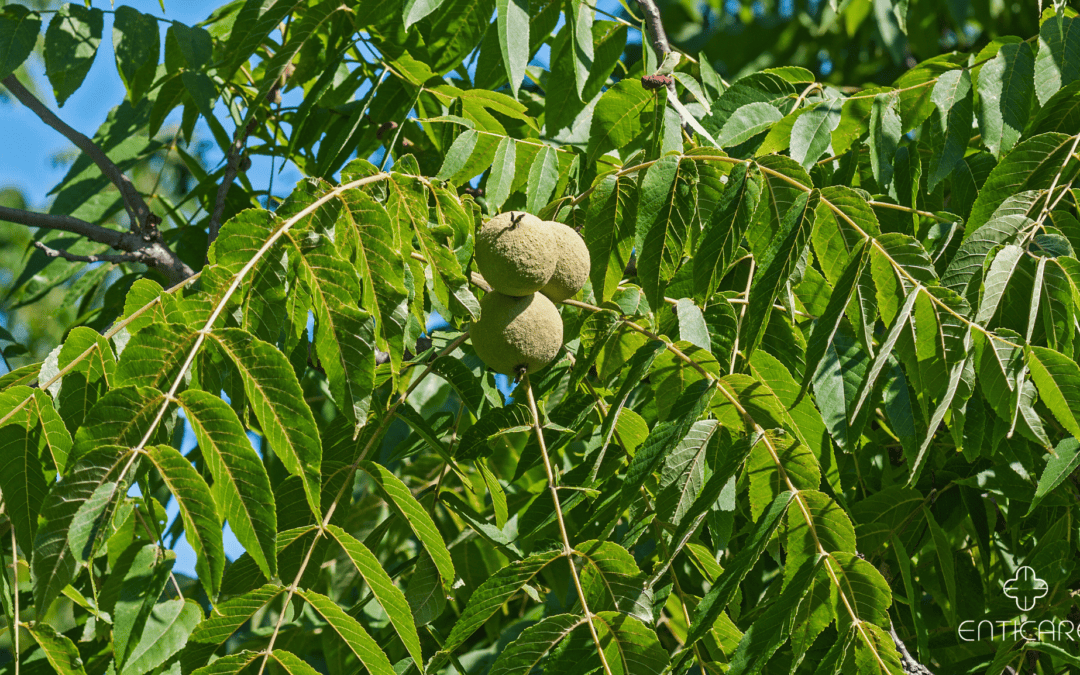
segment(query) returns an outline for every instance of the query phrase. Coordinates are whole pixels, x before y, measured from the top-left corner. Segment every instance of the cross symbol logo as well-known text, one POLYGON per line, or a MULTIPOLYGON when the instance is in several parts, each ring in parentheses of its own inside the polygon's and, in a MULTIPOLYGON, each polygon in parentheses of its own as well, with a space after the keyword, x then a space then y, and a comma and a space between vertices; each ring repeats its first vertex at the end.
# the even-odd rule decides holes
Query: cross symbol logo
POLYGON ((1033 609, 1037 600, 1048 594, 1048 584, 1037 576, 1032 568, 1028 566, 1020 566, 1013 577, 1003 584, 1003 589, 1006 596, 1015 600, 1018 608, 1022 611, 1026 612, 1033 609))

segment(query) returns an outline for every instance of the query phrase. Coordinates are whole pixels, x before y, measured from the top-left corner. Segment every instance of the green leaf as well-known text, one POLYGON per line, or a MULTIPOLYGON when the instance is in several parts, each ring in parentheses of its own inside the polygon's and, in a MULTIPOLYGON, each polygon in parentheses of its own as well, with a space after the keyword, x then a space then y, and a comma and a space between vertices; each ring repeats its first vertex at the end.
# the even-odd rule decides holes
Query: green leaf
POLYGON ((179 395, 179 401, 194 432, 207 465, 214 478, 214 494, 219 513, 227 519, 239 540, 268 579, 276 575, 276 516, 273 493, 264 465, 254 449, 234 411, 220 398, 198 390, 188 390, 179 395))
POLYGON ((983 295, 975 318, 975 322, 985 326, 994 317, 1009 282, 1025 257, 1025 252, 1021 247, 1014 245, 1007 245, 998 252, 986 274, 983 295))
POLYGON ((11 423, 0 428, 0 492, 3 496, 5 513, 11 519, 19 546, 25 552, 33 551, 39 516, 49 488, 46 481, 39 453, 42 431, 35 418, 26 426, 11 423))
POLYGON ((281 650, 272 650, 271 655, 282 667, 285 671, 291 675, 318 675, 318 671, 304 661, 299 657, 287 651, 281 650))
POLYGON ((1036 346, 1028 346, 1025 350, 1028 365, 1042 401, 1050 410, 1059 424, 1075 438, 1080 438, 1080 373, 1080 367, 1070 358, 1048 348, 1036 346))
POLYGON ((920 294, 920 288, 911 291, 892 323, 885 339, 881 344, 865 381, 850 415, 849 419, 856 418, 873 389, 877 379, 897 342, 901 332, 911 315, 915 302, 920 294))
POLYGON ((119 557, 107 584, 102 590, 102 607, 112 613, 114 652, 118 665, 123 666, 139 641, 143 630, 166 586, 175 561, 175 553, 159 548, 155 543, 142 546, 132 546, 119 557), (115 594, 115 604, 109 604, 115 594))
POLYGON ((706 351, 711 350, 711 341, 703 312, 690 298, 683 298, 677 301, 676 307, 679 324, 679 335, 680 341, 688 342, 706 351))
POLYGON ((778 495, 763 515, 755 524, 749 538, 742 547, 733 557, 717 581, 699 603, 694 613, 693 621, 685 639, 681 658, 676 660, 675 671, 685 658, 693 653, 692 646, 711 629, 719 616, 731 601, 743 579, 754 565, 779 526, 792 498, 792 493, 784 492, 778 495))
POLYGON ((610 299, 615 292, 629 262, 635 241, 636 204, 633 177, 608 174, 598 179, 588 203, 588 212, 583 233, 590 255, 591 265, 590 278, 598 303, 610 299))
MULTIPOLYGON (((558 182, 559 176, 559 166, 558 153, 552 146, 545 144, 538 151, 531 165, 527 182, 527 202, 526 211, 530 213, 538 213, 543 207, 547 205, 558 182)), ((525 0, 505 0, 511 3, 522 2, 525 0)))
POLYGON ((180 375, 180 370, 194 346, 197 336, 196 329, 178 323, 154 323, 141 330, 130 339, 118 364, 116 384, 122 386, 151 387, 166 392, 180 375))
MULTIPOLYGON (((174 21, 169 27, 166 34, 166 66, 176 60, 176 68, 184 67, 185 63, 188 70, 195 71, 202 70, 211 63, 213 56, 213 43, 211 34, 199 26, 187 26, 181 23, 174 21)), ((170 67, 170 73, 175 71, 170 67)))
POLYGON ((1059 14, 1043 22, 1040 27, 1038 52, 1034 68, 1034 79, 1035 89, 1040 105, 1045 105, 1054 93, 1080 78, 1080 22, 1074 17, 1068 18, 1059 14))
POLYGON ((663 647, 654 631, 635 617, 617 612, 605 611, 594 614, 594 625, 607 661, 612 670, 612 675, 659 675, 667 670, 669 663, 668 651, 663 647))
POLYGON ((39 526, 33 549, 32 567, 35 583, 35 605, 40 615, 44 615, 52 601, 74 577, 78 561, 68 543, 69 529, 77 512, 102 486, 114 484, 130 459, 129 448, 101 444, 80 455, 66 475, 51 487, 42 509, 43 522, 39 526))
POLYGON ((870 152, 871 166, 874 178, 880 186, 890 185, 893 175, 893 164, 902 133, 902 125, 898 110, 898 97, 894 94, 885 93, 875 95, 870 118, 870 133, 867 141, 870 152))
POLYGON ((858 280, 861 278, 869 260, 869 246, 865 243, 860 243, 854 251, 841 276, 837 281, 824 312, 815 321, 807 343, 802 389, 804 392, 815 375, 819 364, 831 345, 842 320, 846 309, 856 294, 858 280))
POLYGON ((593 8, 582 0, 571 0, 565 14, 570 29, 573 70, 578 96, 585 100, 584 91, 594 60, 593 37, 592 33, 593 21, 593 8))
POLYGON ((99 9, 86 7, 72 3, 65 3, 53 16, 46 31, 44 55, 47 76, 52 86, 59 106, 63 106, 66 101, 81 85, 94 61, 102 37, 103 25, 103 12, 99 9))
POLYGON ((1031 503, 1027 515, 1031 514, 1044 497, 1055 489, 1071 474, 1080 466, 1080 442, 1075 438, 1065 438, 1054 449, 1054 454, 1049 457, 1038 484, 1034 498, 1031 503))
POLYGON ((762 177, 756 166, 741 164, 731 170, 726 188, 721 198, 699 238, 700 245, 692 260, 695 298, 701 301, 707 300, 728 270, 758 207, 762 189, 762 177))
POLYGON ((256 659, 264 656, 264 652, 260 651, 259 652, 246 650, 235 654, 223 657, 211 664, 198 669, 192 672, 192 675, 235 675, 239 673, 256 659))
POLYGON ((349 559, 372 591, 373 595, 386 613, 417 667, 423 669, 423 659, 418 634, 404 593, 394 585, 392 579, 382 567, 373 553, 361 542, 336 525, 329 525, 327 530, 342 547, 349 559))
POLYGON ((211 491, 203 478, 185 457, 170 446, 152 446, 147 448, 147 455, 178 504, 184 525, 185 538, 194 551, 196 572, 210 599, 217 599, 226 560, 223 547, 222 527, 211 491))
POLYGON ((389 660, 378 644, 356 620, 347 614, 331 599, 313 591, 301 589, 297 591, 327 622, 332 630, 342 639, 363 665, 373 675, 394 675, 395 671, 389 660))
POLYGON ((813 215, 821 194, 815 190, 798 197, 784 218, 780 229, 771 245, 758 262, 759 271, 750 288, 746 313, 742 324, 740 346, 747 359, 760 342, 772 310, 772 305, 796 267, 808 244, 814 220, 813 215))
POLYGON ((296 259, 296 271, 301 283, 311 298, 316 321, 314 344, 322 366, 330 383, 330 389, 338 409, 355 425, 363 426, 370 408, 375 366, 374 341, 374 322, 372 316, 356 306, 360 295, 359 283, 355 270, 338 256, 334 246, 327 241, 322 241, 317 247, 289 259, 296 259))
POLYGON ((808 171, 813 167, 830 146, 832 132, 839 124, 843 100, 838 98, 827 100, 809 109, 795 119, 791 129, 790 156, 797 161, 808 171))
POLYGON ((642 181, 637 212, 636 241, 638 275, 651 307, 661 307, 664 302, 664 292, 668 283, 675 275, 684 255, 690 235, 696 204, 694 185, 697 177, 695 163, 691 160, 682 161, 679 155, 666 155, 648 169, 642 181))
POLYGON ((263 42, 296 7, 301 4, 300 0, 246 0, 236 17, 234 25, 243 26, 245 29, 231 31, 224 49, 224 63, 220 71, 222 77, 229 78, 252 56, 263 42))
POLYGON ((358 467, 370 476, 394 510, 406 520, 410 528, 431 557, 442 578, 444 586, 448 589, 453 585, 455 578, 454 566, 450 555, 436 525, 427 511, 416 499, 406 485, 395 475, 383 466, 370 461, 363 461, 358 467))
POLYGON ((838 580, 839 592, 836 596, 837 629, 842 631, 852 624, 851 614, 847 607, 858 617, 861 625, 866 622, 882 626, 889 625, 888 609, 892 601, 892 596, 889 584, 873 565, 852 553, 837 552, 829 554, 826 560, 838 580))
POLYGON ((983 143, 998 159, 1016 144, 1027 124, 1031 107, 1031 98, 1035 80, 1035 58, 1031 48, 1026 42, 1003 44, 994 59, 982 66, 979 72, 978 85, 981 100, 979 120, 983 143))
POLYGON ((490 409, 479 418, 474 425, 465 431, 454 453, 456 458, 463 461, 489 455, 492 450, 492 441, 505 434, 526 431, 532 427, 532 417, 527 406, 520 403, 506 407, 490 409))
POLYGON ((442 4, 444 0, 406 0, 403 11, 402 17, 404 21, 404 27, 406 31, 414 24, 433 12, 442 4))
POLYGON ((955 624, 958 605, 956 572, 954 567, 953 550, 946 533, 924 504, 924 514, 933 540, 938 566, 937 574, 944 582, 949 602, 949 606, 945 608, 950 624, 955 624))
POLYGON ((203 617, 202 608, 193 600, 174 599, 155 605, 147 620, 140 628, 140 640, 135 646, 119 675, 144 675, 158 667, 183 648, 189 636, 203 617))
POLYGON ((497 14, 496 23, 500 49, 511 89, 512 96, 516 99, 518 95, 518 90, 525 75, 530 55, 529 24, 530 9, 528 0, 496 0, 497 14))
POLYGON ((1073 142, 1072 136, 1056 133, 1045 133, 1025 140, 1014 147, 994 168, 984 183, 972 208, 971 214, 965 227, 964 243, 981 229, 1007 199, 1027 190, 1047 189, 1064 164, 1073 142))
POLYGON ((10 4, 0 9, 0 79, 4 79, 18 68, 32 52, 40 32, 41 24, 40 14, 17 4, 10 4))
POLYGON ((626 472, 622 488, 622 500, 625 505, 635 500, 640 488, 666 456, 676 448, 691 431, 693 425, 707 409, 717 389, 717 380, 702 379, 694 382, 682 392, 672 409, 668 418, 654 427, 643 445, 635 454, 626 472))
POLYGON ((638 79, 628 78, 621 80, 604 92, 595 107, 591 123, 587 156, 590 163, 610 150, 623 148, 640 135, 645 127, 644 120, 652 119, 656 96, 643 88, 638 79))
POLYGON ((771 127, 782 119, 784 115, 781 111, 770 103, 762 102, 752 102, 739 107, 727 120, 724 124, 717 139, 719 146, 723 148, 739 145, 771 127))
POLYGON ((582 560, 580 580, 590 611, 597 612, 605 610, 618 611, 631 615, 650 625, 653 621, 653 601, 651 589, 646 588, 646 577, 631 554, 624 548, 615 543, 592 540, 575 546, 574 551, 582 560))
POLYGON ((56 632, 54 628, 46 623, 36 621, 28 630, 41 648, 50 666, 61 675, 85 675, 84 665, 76 646, 69 638, 56 632))
POLYGON ((464 168, 470 158, 477 143, 479 133, 471 129, 465 129, 454 141, 446 152, 441 168, 436 176, 437 180, 448 180, 464 168))
POLYGON ((285 591, 280 585, 268 584, 262 587, 235 598, 216 604, 212 613, 197 625, 191 634, 180 656, 180 660, 183 672, 191 672, 205 664, 218 648, 223 644, 255 614, 272 600, 285 591))
POLYGON ((527 675, 540 662, 542 658, 564 638, 585 622, 585 617, 572 614, 559 614, 546 617, 525 629, 516 639, 505 647, 490 668, 489 675, 527 675))
POLYGON ((160 51, 160 35, 156 17, 142 13, 128 6, 122 6, 116 9, 113 26, 113 37, 114 51, 118 71, 132 101, 137 102, 149 89, 155 79, 160 51))
POLYGON ((499 142, 486 184, 486 195, 488 203, 497 211, 510 195, 512 185, 514 180, 517 142, 508 137, 503 137, 499 142))
POLYGON ((746 470, 750 481, 749 496, 752 516, 756 521, 776 497, 787 489, 789 480, 798 490, 810 490, 820 486, 821 474, 816 458, 809 448, 798 439, 779 430, 768 430, 762 439, 752 448, 746 470))
POLYGON ((812 587, 811 581, 822 566, 822 562, 816 557, 799 562, 788 562, 785 567, 798 565, 798 570, 791 574, 791 578, 778 597, 749 627, 741 639, 731 661, 728 673, 732 675, 742 675, 760 672, 771 657, 790 635, 792 627, 790 617, 798 610, 806 595, 812 587))
POLYGON ((446 595, 442 588, 442 578, 430 555, 426 551, 421 550, 405 592, 406 598, 410 607, 411 615, 416 625, 426 625, 432 623, 442 615, 446 605, 446 595))
POLYGON ((949 175, 953 169, 963 158, 971 132, 973 92, 969 70, 950 70, 939 77, 931 95, 932 102, 937 106, 928 123, 927 130, 932 151, 928 181, 928 190, 933 191, 939 182, 949 175))
POLYGON ((451 653, 461 645, 478 629, 508 600, 539 573, 547 565, 563 555, 560 550, 552 550, 531 555, 523 560, 510 563, 490 576, 473 592, 460 616, 442 646, 441 653, 451 653))
POLYGON ((245 393, 258 420, 260 428, 286 469, 303 480, 306 495, 313 514, 320 516, 320 485, 321 443, 314 419, 292 367, 278 349, 238 329, 219 329, 210 335, 220 349, 232 360, 244 381, 245 393))
POLYGON ((687 435, 665 458, 660 480, 660 489, 655 500, 654 507, 657 517, 674 525, 678 525, 696 499, 705 481, 706 450, 718 427, 716 420, 702 420, 694 423, 687 435))
POLYGON ((801 503, 800 508, 788 510, 783 538, 788 554, 788 561, 784 569, 784 584, 785 588, 796 582, 795 575, 805 562, 817 560, 819 546, 829 553, 837 552, 856 553, 856 535, 854 527, 846 512, 831 498, 817 490, 801 490, 797 498, 801 503))

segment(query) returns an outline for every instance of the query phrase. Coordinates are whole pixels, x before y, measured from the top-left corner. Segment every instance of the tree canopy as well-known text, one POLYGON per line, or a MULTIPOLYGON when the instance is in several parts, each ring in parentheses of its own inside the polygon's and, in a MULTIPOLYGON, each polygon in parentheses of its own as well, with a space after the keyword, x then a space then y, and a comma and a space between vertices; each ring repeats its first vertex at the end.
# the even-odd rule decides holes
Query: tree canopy
POLYGON ((1080 339, 1080 17, 1067 3, 865 0, 679 2, 540 0, 231 0, 192 26, 162 17, 149 4, 0 2, 0 113, 21 105, 71 142, 66 174, 39 209, 15 189, 0 190, 0 580, 2 672, 101 675, 277 673, 654 675, 776 673, 1064 673, 1079 668, 1080 339), (553 363, 532 372, 498 375, 477 356, 470 333, 490 287, 473 255, 482 223, 513 210, 573 227, 592 260, 584 289, 557 304, 564 340, 553 363), (125 94, 92 137, 73 129, 63 110, 109 42, 125 94), (274 179, 285 165, 303 175, 293 187, 274 179), (265 182, 252 171, 253 159, 271 161, 265 182), (190 551, 194 575, 175 569, 190 551))

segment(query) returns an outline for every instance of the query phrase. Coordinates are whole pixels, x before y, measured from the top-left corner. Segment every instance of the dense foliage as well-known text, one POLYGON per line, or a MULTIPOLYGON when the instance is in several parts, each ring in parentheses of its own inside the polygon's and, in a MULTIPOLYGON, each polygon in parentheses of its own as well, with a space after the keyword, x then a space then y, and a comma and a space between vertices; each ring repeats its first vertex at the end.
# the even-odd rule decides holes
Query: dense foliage
POLYGON ((3 672, 130 675, 153 673, 434 673, 659 675, 665 673, 1076 672, 1076 641, 1040 628, 965 634, 971 622, 1080 621, 1077 467, 1080 463, 1080 220, 1080 17, 1061 4, 863 0, 662 7, 675 51, 670 53, 652 2, 599 10, 581 0, 233 0, 193 27, 129 8, 0 6, 0 74, 7 102, 33 105, 46 86, 60 105, 82 85, 102 41, 111 39, 127 97, 86 144, 63 131, 79 149, 46 214, 31 214, 15 194, 0 200, 9 317, 58 306, 56 342, 39 355, 12 323, 0 336, 11 370, 0 377, 0 533, 3 672), (577 228, 592 254, 589 284, 560 306, 566 347, 552 365, 513 384, 483 368, 468 339, 486 285, 473 272, 474 232, 486 218, 516 208, 577 228), (293 163, 305 176, 286 198, 247 179, 250 153, 293 163), (178 541, 194 549, 196 578, 173 573, 178 541), (198 137, 203 124, 225 161, 211 167, 198 137), (26 62, 40 52, 48 82, 33 83, 26 62), (227 532, 245 549, 234 561, 225 556, 227 532))

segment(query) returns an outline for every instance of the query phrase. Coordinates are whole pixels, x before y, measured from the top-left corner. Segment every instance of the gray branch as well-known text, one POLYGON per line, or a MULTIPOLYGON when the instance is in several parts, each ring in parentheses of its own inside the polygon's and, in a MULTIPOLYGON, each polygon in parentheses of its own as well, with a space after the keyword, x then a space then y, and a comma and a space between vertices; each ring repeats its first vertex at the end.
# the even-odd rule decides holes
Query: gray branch
POLYGON ((663 62, 665 54, 672 51, 662 23, 661 13, 654 0, 638 0, 638 4, 643 13, 650 42, 657 57, 658 64, 663 62))
MULTIPOLYGON (((172 284, 192 276, 193 270, 162 242, 158 225, 161 219, 152 212, 129 178, 123 174, 96 143, 61 120, 28 90, 12 74, 0 80, 12 95, 47 124, 66 137, 92 159, 102 172, 119 190, 131 221, 130 232, 122 232, 84 221, 70 216, 43 214, 0 206, 0 219, 32 227, 70 232, 121 251, 128 255, 115 256, 119 262, 138 261, 160 270, 172 284)), ((77 261, 90 262, 65 252, 54 251, 54 256, 77 261)))
POLYGON ((146 256, 141 252, 136 252, 116 254, 102 254, 88 255, 74 254, 64 250, 54 249, 39 241, 36 241, 32 244, 50 258, 60 258, 74 262, 95 263, 99 262, 116 263, 133 262, 146 263, 146 256))
MULTIPOLYGON (((657 59, 658 68, 664 62, 666 54, 672 51, 671 46, 663 26, 661 13, 655 0, 638 0, 638 4, 642 11, 649 40, 657 59)), ((674 100, 676 96, 676 90, 673 78, 665 84, 671 96, 674 100)))
MULTIPOLYGON (((159 270, 174 284, 191 276, 194 272, 157 238, 147 242, 143 235, 130 232, 124 232, 107 228, 69 216, 36 213, 7 207, 0 206, 0 220, 32 227, 69 232, 129 254, 137 254, 140 262, 159 270)), ((58 252, 56 257, 71 258, 58 252)))
POLYGON ((68 125, 60 119, 18 81, 13 73, 2 80, 3 84, 22 104, 26 106, 48 125, 63 135, 90 157, 108 179, 119 189, 132 222, 132 228, 149 230, 154 229, 151 211, 128 177, 123 173, 91 139, 68 125))
POLYGON ((911 655, 906 646, 899 637, 891 623, 890 624, 889 632, 901 657, 901 664, 904 672, 910 675, 934 675, 928 668, 920 663, 911 655))

